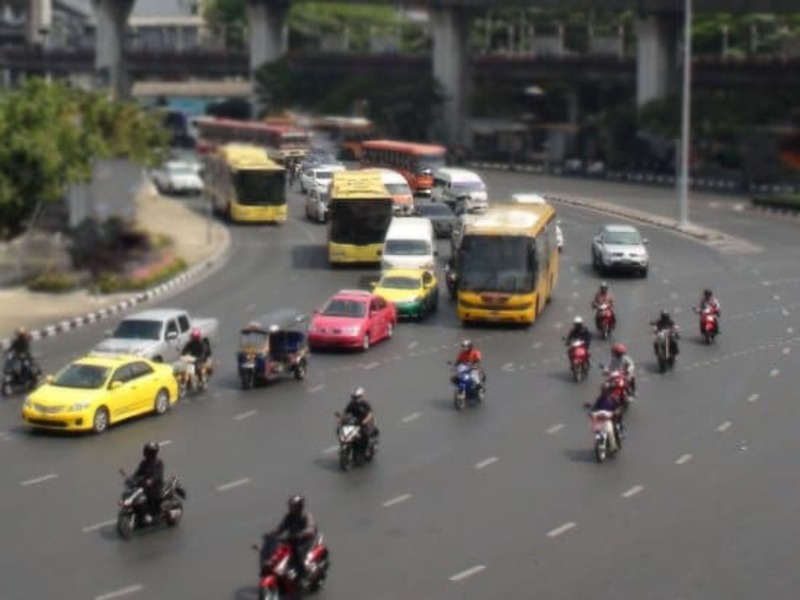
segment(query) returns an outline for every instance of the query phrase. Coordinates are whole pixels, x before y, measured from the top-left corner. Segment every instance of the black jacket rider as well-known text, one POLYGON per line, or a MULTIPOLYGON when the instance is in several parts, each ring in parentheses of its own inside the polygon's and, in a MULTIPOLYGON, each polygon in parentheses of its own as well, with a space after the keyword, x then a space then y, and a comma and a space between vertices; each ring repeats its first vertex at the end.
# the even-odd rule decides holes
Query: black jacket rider
MULTIPOLYGON (((305 576, 304 561, 314 542, 318 531, 314 517, 310 512, 304 510, 298 513, 290 511, 285 514, 277 528, 270 534, 276 536, 287 536, 287 542, 292 548, 292 555, 291 562, 299 578, 305 576)), ((263 561, 268 557, 262 557, 263 561)))
POLYGON ((196 359, 196 364, 201 365, 206 362, 211 355, 210 346, 202 340, 195 339, 191 339, 184 347, 182 353, 182 354, 192 356, 196 359))
POLYGON ((164 479, 164 467, 163 463, 158 457, 153 458, 145 458, 141 461, 134 474, 133 479, 143 486, 148 502, 148 513, 153 517, 157 516, 159 511, 164 479))
MULTIPOLYGON (((676 326, 676 324, 669 314, 665 314, 661 313, 659 319, 651 323, 659 332, 665 330, 672 331, 676 326)), ((679 353, 679 349, 676 335, 669 335, 670 351, 675 357, 679 353)), ((655 349, 658 343, 654 342, 654 347, 655 349)))
POLYGON ((11 344, 10 350, 20 358, 23 359, 30 357, 30 339, 28 335, 24 333, 20 334, 17 334, 11 344))
POLYGON ((578 323, 573 326, 567 336, 567 343, 571 342, 574 340, 582 340, 586 343, 587 349, 590 345, 592 340, 592 333, 584 323, 578 323))

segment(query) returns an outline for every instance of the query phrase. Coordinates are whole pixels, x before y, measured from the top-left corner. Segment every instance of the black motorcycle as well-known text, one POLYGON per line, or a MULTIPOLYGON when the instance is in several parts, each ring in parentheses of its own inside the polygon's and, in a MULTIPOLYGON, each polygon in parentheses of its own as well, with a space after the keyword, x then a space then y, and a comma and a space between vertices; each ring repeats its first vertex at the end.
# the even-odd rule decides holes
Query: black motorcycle
POLYGON ((6 355, 4 363, 2 386, 2 394, 6 396, 10 396, 16 391, 29 391, 37 387, 42 377, 42 373, 40 368, 36 362, 31 358, 22 358, 10 350, 6 355))
POLYGON ((378 441, 378 430, 374 427, 371 434, 367 434, 356 418, 351 415, 342 415, 336 412, 335 416, 340 421, 336 431, 340 446, 339 453, 340 470, 347 471, 357 463, 371 462, 374 457, 378 441))
POLYGON ((170 527, 174 527, 178 525, 182 517, 183 511, 183 501, 188 496, 177 477, 170 478, 163 486, 161 496, 160 507, 156 515, 149 515, 147 497, 141 481, 134 477, 128 477, 123 470, 119 470, 125 481, 125 488, 119 503, 119 510, 117 520, 117 531, 122 539, 130 539, 136 529, 165 524, 170 527))

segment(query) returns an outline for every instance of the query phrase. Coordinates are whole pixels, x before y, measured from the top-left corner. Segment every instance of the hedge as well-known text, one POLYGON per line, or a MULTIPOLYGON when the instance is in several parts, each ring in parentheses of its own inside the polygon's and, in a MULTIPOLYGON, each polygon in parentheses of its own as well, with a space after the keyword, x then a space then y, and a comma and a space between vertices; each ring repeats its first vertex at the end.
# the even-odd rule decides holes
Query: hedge
POLYGON ((85 277, 81 277, 78 273, 70 272, 47 271, 37 276, 28 283, 28 288, 32 291, 54 293, 66 293, 74 291, 81 287, 85 282, 85 277))
POLYGON ((100 276, 98 287, 100 292, 106 294, 129 291, 142 291, 158 285, 174 277, 186 269, 188 265, 182 258, 173 257, 167 262, 156 265, 145 273, 140 272, 133 276, 121 276, 107 273, 100 276))
POLYGON ((755 197, 751 201, 752 205, 758 207, 784 210, 794 212, 800 212, 800 195, 774 195, 770 196, 755 197))

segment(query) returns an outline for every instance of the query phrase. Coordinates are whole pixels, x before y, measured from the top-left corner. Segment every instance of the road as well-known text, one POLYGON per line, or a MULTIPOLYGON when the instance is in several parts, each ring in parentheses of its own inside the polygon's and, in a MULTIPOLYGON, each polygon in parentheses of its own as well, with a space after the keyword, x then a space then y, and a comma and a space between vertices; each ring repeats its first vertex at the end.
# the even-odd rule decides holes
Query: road
MULTIPOLYGON (((358 285, 369 272, 328 270, 322 243, 325 228, 301 220, 302 201, 293 197, 290 222, 281 227, 236 227, 231 264, 196 287, 159 302, 220 319, 221 337, 215 349, 218 368, 208 393, 182 402, 165 417, 140 420, 116 427, 101 437, 33 435, 20 426, 20 398, 0 404, 0 466, 7 482, 0 503, 5 549, 1 569, 4 600, 38 598, 255 598, 256 559, 249 546, 280 517, 290 492, 303 491, 332 548, 331 578, 319 598, 578 598, 796 598, 796 502, 800 485, 792 475, 799 413, 791 378, 800 354, 800 268, 796 225, 713 208, 711 198, 697 200, 696 220, 747 238, 764 249, 757 254, 712 248, 665 231, 643 227, 653 255, 650 279, 609 279, 620 309, 617 339, 627 341, 639 366, 640 398, 630 413, 627 446, 619 457, 603 465, 594 464, 588 418, 581 408, 598 390, 599 372, 580 385, 570 381, 561 337, 576 313, 589 318, 588 303, 600 280, 589 268, 589 240, 604 216, 570 207, 558 208, 566 239, 560 284, 553 302, 531 330, 462 329, 447 301, 428 323, 400 325, 392 341, 378 344, 366 354, 315 354, 305 383, 289 379, 253 392, 238 390, 233 358, 239 327, 262 312, 288 304, 312 311, 334 290, 358 285), (168 472, 180 475, 189 491, 185 519, 177 530, 150 532, 126 543, 117 539, 112 524, 121 487, 116 468, 133 468, 147 439, 161 441, 168 472), (377 413, 383 441, 374 465, 342 475, 337 468, 333 415, 355 385, 364 385, 377 413), (446 362, 467 335, 485 352, 489 391, 486 406, 459 414, 452 409, 446 362), (672 309, 685 334, 676 370, 666 375, 655 374, 648 323, 662 306, 672 309), (712 286, 723 303, 723 333, 712 348, 700 344, 691 308, 704 286, 712 286)), ((667 202, 670 194, 662 190, 488 173, 487 179, 494 198, 530 188, 601 197, 626 202, 667 202)), ((101 338, 107 322, 40 343, 49 373, 101 338)), ((597 363, 608 353, 604 343, 594 348, 597 363)))

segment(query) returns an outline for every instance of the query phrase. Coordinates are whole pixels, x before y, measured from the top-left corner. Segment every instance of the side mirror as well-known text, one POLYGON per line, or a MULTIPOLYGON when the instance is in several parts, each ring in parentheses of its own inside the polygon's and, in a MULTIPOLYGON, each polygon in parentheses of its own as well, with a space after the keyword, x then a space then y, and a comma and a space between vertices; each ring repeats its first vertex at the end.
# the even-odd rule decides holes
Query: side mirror
POLYGON ((176 331, 168 331, 165 337, 166 340, 174 340, 178 338, 178 332, 176 331))
POLYGON ((121 388, 123 384, 121 381, 113 381, 109 386, 109 390, 115 390, 121 388))

